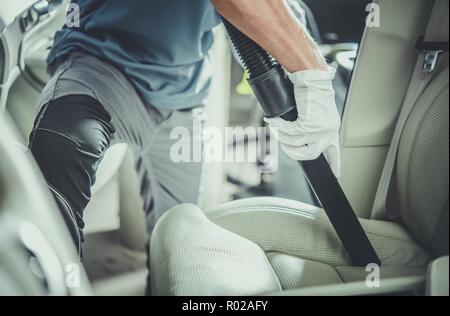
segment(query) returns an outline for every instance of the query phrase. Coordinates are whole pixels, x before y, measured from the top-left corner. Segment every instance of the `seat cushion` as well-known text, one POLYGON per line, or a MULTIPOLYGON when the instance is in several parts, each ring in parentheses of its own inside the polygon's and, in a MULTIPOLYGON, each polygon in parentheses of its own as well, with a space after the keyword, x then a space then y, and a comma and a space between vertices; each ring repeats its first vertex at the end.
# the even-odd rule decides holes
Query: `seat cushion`
MULTIPOLYGON (((348 266, 335 267, 326 264, 284 254, 276 253, 267 253, 268 257, 274 270, 277 275, 283 290, 297 289, 302 288, 335 284, 363 281, 367 278, 368 274, 365 268, 348 266)), ((424 276, 427 270, 423 267, 405 267, 385 266, 380 269, 380 276, 381 280, 400 277, 413 276, 424 276)))
MULTIPOLYGON (((350 266, 351 262, 347 253, 325 213, 322 209, 300 202, 285 199, 264 197, 236 201, 224 204, 207 212, 207 216, 215 223, 224 228, 256 243, 266 252, 278 252, 334 266, 350 266)), ((359 219, 383 264, 387 266, 424 266, 431 260, 424 248, 420 247, 407 231, 400 224, 382 221, 359 219)))
MULTIPOLYGON (((205 213, 194 205, 180 205, 167 212, 158 223, 153 234, 150 248, 152 287, 154 295, 262 295, 290 289, 364 280, 367 274, 364 268, 352 267, 344 249, 326 216, 322 210, 302 203, 276 198, 257 198, 232 202, 205 213)), ((425 275, 425 268, 430 259, 428 254, 420 247, 400 225, 387 222, 361 220, 384 265, 381 272, 381 278, 410 275, 425 275)))
POLYGON ((281 285, 284 290, 307 287, 341 283, 343 282, 339 274, 335 268, 329 265, 281 253, 267 253, 268 257, 273 268, 279 279, 281 285))

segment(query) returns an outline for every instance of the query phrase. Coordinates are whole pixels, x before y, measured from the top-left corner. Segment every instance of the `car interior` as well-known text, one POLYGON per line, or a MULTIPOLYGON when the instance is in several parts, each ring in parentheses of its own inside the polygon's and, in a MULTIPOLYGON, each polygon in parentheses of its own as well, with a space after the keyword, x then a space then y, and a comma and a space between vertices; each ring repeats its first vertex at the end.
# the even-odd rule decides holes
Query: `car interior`
MULTIPOLYGON (((197 205, 183 204, 167 211, 157 224, 151 236, 148 270, 147 265, 148 234, 132 153, 125 144, 114 145, 108 151, 99 168, 92 199, 85 213, 84 259, 81 265, 69 233, 37 166, 27 149, 29 136, 37 113, 36 105, 40 92, 49 79, 45 61, 52 44, 54 34, 65 22, 67 0, 51 8, 46 0, 0 1, 0 295, 145 296, 148 279, 154 296, 353 296, 404 295, 425 296, 448 295, 449 253, 449 122, 448 103, 449 87, 448 52, 441 52, 427 85, 417 97, 408 100, 408 91, 417 76, 418 58, 422 53, 415 46, 435 17, 448 44, 448 0, 440 17, 435 15, 435 0, 300 0, 310 31, 328 62, 338 70, 334 83, 337 103, 343 121, 341 133, 342 173, 339 182, 383 264, 380 269, 381 286, 367 287, 367 268, 353 265, 308 182, 296 163, 280 151, 278 171, 261 175, 256 163, 205 163, 201 193, 197 205), (373 207, 404 106, 410 107, 398 137, 391 179, 386 185, 388 211, 382 214, 375 212, 373 207), (366 18, 373 5, 380 11, 380 27, 367 26, 366 18), (79 276, 72 287, 67 280, 73 271, 79 276)), ((208 125, 221 128, 228 126, 264 126, 263 114, 254 95, 246 87, 242 69, 234 58, 223 25, 214 29, 215 43, 210 53, 214 67, 213 83, 207 106, 208 125)), ((229 148, 244 150, 255 141, 248 139, 240 143, 230 141, 229 148)))

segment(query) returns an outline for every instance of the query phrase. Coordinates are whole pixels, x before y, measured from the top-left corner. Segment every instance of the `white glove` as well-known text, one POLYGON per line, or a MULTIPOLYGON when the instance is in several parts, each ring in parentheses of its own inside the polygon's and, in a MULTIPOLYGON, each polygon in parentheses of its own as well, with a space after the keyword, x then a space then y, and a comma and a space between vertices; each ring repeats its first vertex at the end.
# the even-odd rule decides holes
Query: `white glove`
POLYGON ((313 160, 317 158, 323 153, 327 159, 336 177, 340 178, 340 145, 339 132, 341 124, 341 120, 337 108, 335 100, 335 92, 331 82, 335 76, 336 70, 330 67, 326 71, 316 70, 301 71, 290 75, 289 76, 294 85, 294 89, 299 117, 296 121, 292 122, 287 121, 281 118, 276 118, 266 119, 274 135, 279 141, 283 150, 292 158, 296 160, 305 161, 313 160))

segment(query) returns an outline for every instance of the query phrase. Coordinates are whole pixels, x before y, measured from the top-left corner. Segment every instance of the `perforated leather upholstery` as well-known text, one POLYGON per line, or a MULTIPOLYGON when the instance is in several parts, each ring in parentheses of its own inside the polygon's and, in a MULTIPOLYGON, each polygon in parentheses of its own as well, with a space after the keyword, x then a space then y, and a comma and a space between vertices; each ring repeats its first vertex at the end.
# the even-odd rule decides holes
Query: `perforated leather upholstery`
MULTIPOLYGON (((364 268, 352 267, 344 250, 334 231, 327 220, 322 210, 297 202, 274 198, 258 198, 233 202, 205 214, 196 206, 187 204, 178 206, 168 212, 159 222, 154 232, 151 247, 151 268, 153 293, 157 295, 261 295, 294 288, 332 284, 365 279, 367 274, 364 268)), ((390 265, 382 271, 382 278, 403 275, 415 275, 425 273, 424 267, 429 260, 429 256, 410 236, 399 224, 361 220, 381 258, 390 265)))
POLYGON ((427 249, 436 256, 449 254, 449 104, 449 71, 447 67, 430 85, 414 107, 403 133, 397 159, 396 176, 397 181, 395 191, 402 220, 404 224, 420 242, 427 249))

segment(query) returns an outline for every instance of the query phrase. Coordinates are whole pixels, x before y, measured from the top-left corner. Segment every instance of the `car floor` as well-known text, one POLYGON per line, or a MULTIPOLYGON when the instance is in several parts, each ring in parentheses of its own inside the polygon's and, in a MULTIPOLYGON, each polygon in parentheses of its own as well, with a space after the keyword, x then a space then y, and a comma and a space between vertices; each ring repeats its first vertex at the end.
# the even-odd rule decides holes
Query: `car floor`
POLYGON ((143 295, 145 292, 145 287, 147 278, 146 257, 145 252, 134 251, 122 246, 116 232, 108 232, 89 235, 85 237, 83 261, 85 269, 92 284, 96 294, 109 295, 143 295))

